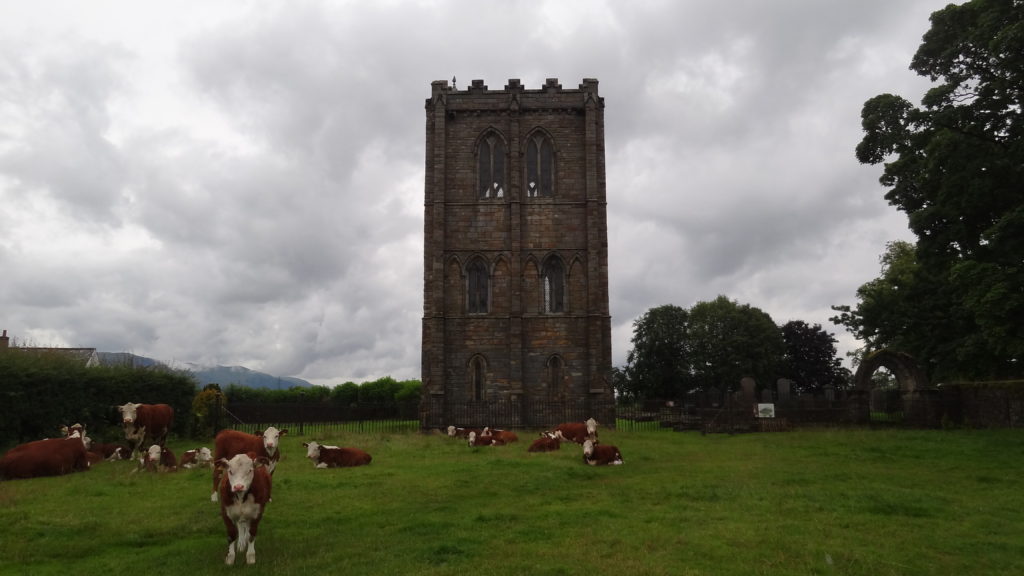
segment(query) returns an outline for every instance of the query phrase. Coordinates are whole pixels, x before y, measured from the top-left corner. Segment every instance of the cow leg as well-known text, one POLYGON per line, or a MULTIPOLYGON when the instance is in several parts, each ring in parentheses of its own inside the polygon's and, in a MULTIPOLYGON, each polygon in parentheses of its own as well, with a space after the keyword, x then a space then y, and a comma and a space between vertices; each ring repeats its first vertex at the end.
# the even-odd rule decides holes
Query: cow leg
POLYGON ((212 475, 213 473, 213 490, 210 498, 211 502, 217 503, 218 499, 218 494, 220 479, 220 469, 218 465, 214 465, 212 475))
POLYGON ((225 565, 233 565, 235 561, 235 541, 229 541, 228 546, 227 553, 225 557, 225 565))
POLYGON ((256 560, 255 545, 255 538, 251 538, 248 548, 246 552, 246 563, 252 565, 250 564, 255 564, 256 560))

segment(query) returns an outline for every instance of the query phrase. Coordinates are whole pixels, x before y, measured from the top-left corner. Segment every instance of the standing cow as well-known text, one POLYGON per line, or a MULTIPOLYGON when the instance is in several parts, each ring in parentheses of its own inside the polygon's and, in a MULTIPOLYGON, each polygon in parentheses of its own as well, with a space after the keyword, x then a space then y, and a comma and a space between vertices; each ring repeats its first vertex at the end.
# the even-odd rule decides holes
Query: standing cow
POLYGON ((164 446, 167 435, 173 423, 174 415, 173 408, 166 404, 141 404, 129 402, 117 407, 122 416, 122 421, 126 440, 129 446, 130 457, 134 458, 136 450, 141 454, 146 446, 154 444, 164 446))
POLYGON ((221 459, 216 462, 216 467, 225 470, 218 488, 221 502, 221 516, 227 530, 228 548, 224 564, 234 565, 236 552, 245 551, 247 564, 254 564, 256 560, 254 547, 259 525, 266 505, 271 499, 272 480, 264 465, 266 460, 258 457, 253 453, 235 455, 230 459, 221 459))
MULTIPOLYGON (((280 430, 275 427, 271 426, 260 436, 230 429, 221 431, 215 438, 214 461, 227 460, 238 454, 254 453, 258 457, 265 459, 268 472, 272 476, 280 457, 279 446, 280 436, 287 434, 287 429, 280 430)), ((213 470, 213 492, 211 496, 211 502, 217 502, 222 467, 214 465, 213 470)))

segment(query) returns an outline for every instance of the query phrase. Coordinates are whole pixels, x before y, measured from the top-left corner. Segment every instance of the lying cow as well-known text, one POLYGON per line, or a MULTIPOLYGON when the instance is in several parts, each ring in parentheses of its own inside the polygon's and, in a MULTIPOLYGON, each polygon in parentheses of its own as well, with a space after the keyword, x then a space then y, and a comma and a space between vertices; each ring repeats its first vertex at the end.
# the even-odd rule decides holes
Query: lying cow
POLYGON ((87 450, 92 454, 94 454, 102 460, 113 461, 129 459, 129 451, 126 445, 114 443, 92 443, 91 447, 87 450))
POLYGON ((177 463, 176 458, 172 451, 166 447, 155 444, 150 446, 145 455, 139 461, 139 469, 154 472, 165 472, 177 470, 177 463))
POLYGON ((499 440, 502 444, 506 444, 519 441, 516 433, 510 430, 504 430, 485 428, 482 435, 487 435, 499 440))
POLYGON ((598 423, 592 417, 585 422, 580 422, 562 423, 555 427, 551 432, 561 432, 564 439, 575 443, 582 444, 587 440, 597 441, 597 431, 598 423))
POLYGON ((547 452, 561 449, 560 448, 561 443, 564 439, 560 431, 557 431, 552 433, 545 432, 530 445, 527 452, 547 452))
POLYGON ((448 436, 452 438, 468 438, 470 433, 475 432, 478 436, 482 433, 482 429, 471 428, 457 427, 453 425, 449 425, 447 431, 448 436))
POLYGON ((592 466, 601 465, 619 465, 623 464, 621 453, 616 446, 599 444, 592 440, 588 439, 583 444, 583 459, 585 463, 592 466))
POLYGON ((64 475, 71 472, 88 470, 90 466, 85 447, 79 438, 57 438, 35 441, 17 446, 8 451, 0 460, 0 478, 9 479, 22 479, 46 476, 64 475))
POLYGON ((474 431, 469 433, 469 436, 467 442, 468 446, 472 447, 477 446, 500 446, 505 445, 505 442, 499 438, 490 434, 484 435, 482 434, 478 436, 476 432, 474 431))
POLYGON ((314 464, 316 468, 345 467, 352 467, 366 465, 372 461, 371 455, 357 448, 321 445, 314 441, 301 444, 307 448, 307 456, 314 464))
POLYGON ((209 448, 205 447, 201 447, 183 452, 179 464, 180 467, 187 469, 205 467, 211 467, 213 462, 212 454, 209 448))
POLYGON ((247 454, 238 454, 229 459, 218 459, 215 467, 223 470, 222 479, 218 487, 221 505, 221 516, 227 530, 228 549, 225 558, 225 564, 234 565, 236 552, 245 551, 247 565, 256 562, 255 542, 266 505, 271 499, 272 479, 265 465, 267 460, 251 452, 247 454))
MULTIPOLYGON (((259 458, 265 459, 268 473, 272 476, 280 457, 279 446, 280 437, 288 433, 287 429, 279 430, 272 426, 267 428, 261 436, 233 430, 223 430, 215 437, 214 461, 227 460, 238 454, 254 453, 259 458)), ((218 496, 218 488, 220 484, 221 467, 213 466, 213 491, 211 495, 211 501, 216 503, 218 496)))

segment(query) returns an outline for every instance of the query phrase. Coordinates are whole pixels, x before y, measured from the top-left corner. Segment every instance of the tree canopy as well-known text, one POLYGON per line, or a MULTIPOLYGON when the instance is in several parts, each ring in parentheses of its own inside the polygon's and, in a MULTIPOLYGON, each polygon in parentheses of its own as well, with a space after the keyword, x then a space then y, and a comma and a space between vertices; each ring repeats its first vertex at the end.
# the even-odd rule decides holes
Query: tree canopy
POLYGON ((851 377, 848 369, 844 368, 835 348, 836 338, 822 328, 820 324, 809 325, 800 319, 786 322, 781 328, 785 349, 782 368, 780 374, 794 381, 794 391, 800 393, 817 391, 826 386, 843 387, 851 377))
POLYGON ((868 350, 896 343, 929 366, 933 377, 1008 377, 1019 371, 1024 347, 1024 247, 1024 5, 1018 0, 975 0, 959 5, 951 5, 931 15, 931 24, 909 67, 935 83, 917 107, 898 95, 882 94, 866 101, 861 112, 864 135, 855 152, 860 163, 885 165, 880 181, 888 189, 884 198, 907 215, 910 229, 917 236, 912 266, 901 245, 897 269, 883 261, 883 278, 860 287, 857 308, 835 307, 841 314, 835 319, 865 341, 868 350))
POLYGON ((763 385, 772 383, 780 373, 786 348, 782 332, 767 313, 748 304, 741 304, 719 295, 715 300, 698 303, 688 310, 670 304, 650 309, 634 322, 633 348, 628 352, 626 369, 614 375, 614 384, 620 395, 665 398, 682 398, 691 392, 716 388, 733 389, 743 377, 751 377, 763 385))

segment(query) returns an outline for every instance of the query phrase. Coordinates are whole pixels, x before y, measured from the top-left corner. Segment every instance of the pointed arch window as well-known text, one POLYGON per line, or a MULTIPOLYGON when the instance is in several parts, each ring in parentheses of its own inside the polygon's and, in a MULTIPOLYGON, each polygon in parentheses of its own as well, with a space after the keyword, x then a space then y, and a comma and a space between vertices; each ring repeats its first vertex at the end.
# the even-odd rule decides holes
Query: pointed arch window
POLYGON ((467 299, 467 311, 470 313, 488 313, 489 292, 490 290, 488 268, 482 259, 476 258, 469 265, 467 269, 467 286, 468 290, 467 299))
POLYGON ((484 137, 480 142, 478 152, 478 189, 480 198, 500 198, 504 197, 505 177, 505 147, 501 138, 492 133, 484 137))
POLYGON ((474 401, 479 401, 483 399, 483 392, 485 385, 486 366, 484 359, 478 355, 472 358, 470 362, 469 373, 469 379, 470 389, 469 391, 470 399, 474 401))
POLYGON ((547 313, 564 313, 566 308, 565 303, 566 296, 564 267, 560 260, 556 258, 549 258, 544 267, 543 274, 544 310, 547 313))
POLYGON ((536 133, 528 139, 526 154, 526 191, 528 197, 553 197, 553 149, 550 138, 546 134, 536 133))
POLYGON ((547 363, 548 391, 550 397, 556 399, 564 399, 565 394, 564 383, 564 367, 562 359, 556 355, 549 358, 547 363))

